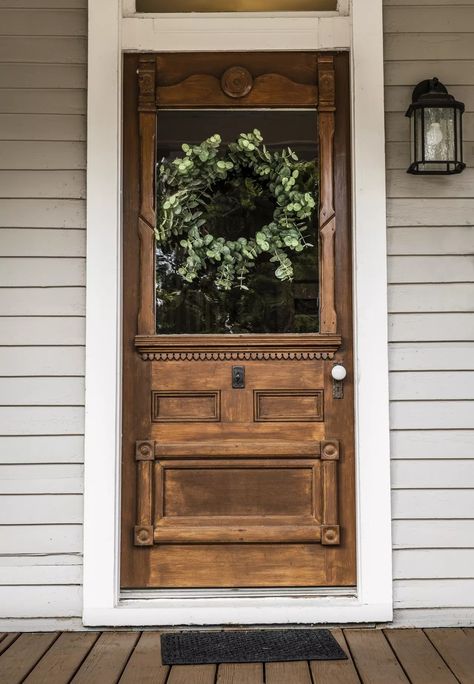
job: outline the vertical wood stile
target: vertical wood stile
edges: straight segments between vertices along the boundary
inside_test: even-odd
[[[320,206],[319,219],[320,223],[321,267],[321,313],[320,332],[325,333],[333,333],[337,331],[337,316],[335,306],[335,240],[336,220],[334,204],[334,164],[335,102],[335,73],[333,56],[320,54],[318,58],[318,97],[320,160]]]
[[[155,154],[156,132],[156,82],[155,78],[156,64],[154,55],[144,55],[140,57],[138,71],[138,96],[140,155],[139,159],[140,207],[140,213],[138,221],[138,230],[140,245],[140,290],[138,320],[138,334],[154,334],[155,330],[154,295],[154,266],[155,262],[154,247],[155,205]]]
[[[135,449],[135,459],[137,463],[137,503],[136,524],[134,530],[134,545],[145,546],[153,545],[153,477],[154,453],[154,443],[146,441],[137,441]]]
[[[340,543],[340,534],[338,510],[338,479],[339,443],[337,440],[327,440],[321,444],[321,454],[323,477],[323,489],[321,539],[321,543],[325,545],[336,545]]]

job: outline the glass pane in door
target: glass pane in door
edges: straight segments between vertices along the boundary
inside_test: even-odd
[[[299,253],[288,251],[294,268],[293,281],[280,281],[275,275],[276,264],[270,262],[268,253],[260,255],[246,281],[247,291],[234,286],[231,290],[224,290],[215,285],[215,271],[212,266],[190,284],[176,272],[183,259],[183,250],[179,244],[180,238],[165,244],[156,244],[156,332],[162,334],[306,333],[319,332],[319,288],[317,210],[306,237],[311,246]],[[313,161],[318,159],[317,136],[317,115],[315,110],[261,110],[243,111],[234,109],[225,111],[203,110],[184,110],[160,111],[158,115],[157,146],[157,159],[183,157],[182,143],[198,144],[215,133],[219,133],[224,143],[234,141],[240,133],[259,129],[268,148],[274,150],[289,147],[303,160]],[[273,202],[264,196],[256,196],[250,202],[229,200],[229,210],[217,217],[212,227],[212,233],[233,241],[241,237],[252,238],[260,227],[271,222],[274,208]],[[233,191],[229,188],[219,188],[225,194]]]

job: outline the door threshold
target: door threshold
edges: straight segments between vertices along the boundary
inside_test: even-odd
[[[172,589],[141,589],[121,590],[120,595],[120,601],[168,599],[226,599],[267,598],[357,598],[357,587],[312,587],[234,588]]]

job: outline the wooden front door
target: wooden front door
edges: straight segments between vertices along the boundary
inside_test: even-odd
[[[351,260],[349,201],[349,87],[347,55],[323,53],[202,53],[126,55],[124,74],[124,169],[122,547],[121,588],[280,587],[355,586],[355,538]],[[304,158],[317,158],[320,172],[320,205],[314,221],[313,246],[296,265],[294,282],[279,283],[264,265],[256,267],[249,292],[221,292],[208,277],[186,285],[176,274],[175,254],[158,249],[154,239],[157,163],[163,157],[179,156],[181,143],[195,144],[216,132],[229,139],[257,127],[269,146],[289,146]],[[343,383],[334,381],[331,374],[335,362],[342,362],[348,373]]]

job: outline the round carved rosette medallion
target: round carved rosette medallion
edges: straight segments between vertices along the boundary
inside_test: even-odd
[[[246,68],[238,66],[234,66],[225,71],[221,78],[221,86],[224,93],[230,97],[235,98],[240,98],[246,96],[251,90],[253,86],[253,78],[250,72]]]

